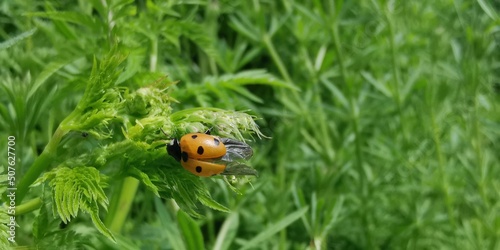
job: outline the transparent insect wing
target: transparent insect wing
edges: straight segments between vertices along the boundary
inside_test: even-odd
[[[251,147],[247,144],[243,142],[228,138],[220,138],[222,143],[226,146],[226,154],[220,159],[227,162],[231,162],[240,159],[247,160],[251,158],[253,154],[253,151]]]
[[[238,163],[235,163],[231,164],[231,163],[227,165],[225,170],[221,173],[219,174],[224,175],[233,175],[237,176],[246,175],[251,175],[258,176],[258,171],[246,165]]]

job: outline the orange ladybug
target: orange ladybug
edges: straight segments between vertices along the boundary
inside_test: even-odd
[[[190,133],[182,136],[180,140],[174,139],[166,146],[168,154],[172,156],[175,160],[179,161],[184,168],[190,172],[198,176],[208,177],[219,174],[226,175],[258,175],[256,170],[240,163],[236,160],[248,160],[253,154],[253,150],[248,144],[229,138],[220,138],[216,136],[210,135],[210,130],[205,133]]]

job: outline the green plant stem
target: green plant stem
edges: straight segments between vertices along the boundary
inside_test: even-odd
[[[348,81],[347,74],[347,70],[345,66],[344,59],[342,54],[341,45],[338,29],[338,21],[335,20],[331,27],[330,31],[334,41],[335,50],[337,55],[342,79],[346,87],[346,93],[349,99],[350,111],[350,116],[355,136],[355,164],[357,171],[359,174],[359,185],[361,189],[362,205],[359,211],[361,211],[360,218],[366,242],[367,248],[372,249],[374,248],[372,237],[368,224],[368,214],[364,211],[370,211],[370,209],[366,207],[367,202],[366,202],[369,197],[369,192],[366,179],[367,179],[363,166],[362,144],[361,139],[361,134],[359,130],[359,109],[356,104],[356,100],[354,96],[354,92],[352,84]]]
[[[59,126],[49,142],[42,153],[34,162],[17,186],[16,199],[16,203],[21,203],[26,194],[29,189],[29,187],[40,175],[44,171],[49,167],[52,160],[54,158],[57,147],[62,138],[67,132]]]
[[[399,89],[401,85],[400,74],[396,57],[397,54],[395,42],[394,25],[389,13],[386,12],[386,19],[388,24],[390,36],[389,41],[390,48],[391,52],[391,56],[393,83],[393,97],[396,104],[397,109],[400,122],[400,126],[403,137],[403,144],[407,143],[407,137],[405,122],[403,115],[402,107],[402,103]]]
[[[474,100],[473,113],[471,118],[473,119],[472,124],[472,131],[473,135],[472,146],[474,150],[476,156],[475,161],[476,159],[476,165],[479,166],[480,172],[480,179],[478,184],[477,182],[478,190],[483,202],[488,209],[490,209],[490,202],[486,194],[486,184],[488,177],[488,173],[487,164],[484,160],[483,151],[481,148],[482,141],[481,132],[480,134],[481,128],[479,118],[479,109],[478,98],[479,94],[475,92],[478,90],[475,87]],[[476,81],[480,80],[475,79]]]
[[[438,170],[441,188],[444,198],[445,205],[447,212],[449,221],[451,225],[455,226],[455,222],[453,212],[453,205],[452,198],[450,194],[450,187],[448,177],[446,171],[446,158],[442,150],[441,131],[438,123],[436,119],[436,111],[434,107],[439,107],[440,105],[436,96],[438,92],[436,89],[438,80],[434,58],[436,58],[435,52],[437,49],[431,47],[431,79],[430,83],[426,87],[426,102],[428,106],[427,109],[429,112],[430,124],[433,142],[434,142],[435,153],[437,158]]]
[[[208,241],[211,242],[215,242],[215,238],[216,232],[214,222],[215,224],[214,216],[212,212],[208,212],[206,216],[207,216],[207,222],[206,222],[208,234]]]
[[[295,85],[292,80],[284,64],[276,50],[273,44],[269,35],[263,33],[262,41],[271,56],[281,75],[286,81],[294,85]],[[278,162],[277,167],[279,174],[277,175],[281,178],[279,179],[280,187],[283,188],[286,184],[287,176],[287,172],[285,168],[286,163],[285,163],[283,158],[279,158]],[[290,91],[278,90],[281,95],[289,96]],[[291,91],[292,96],[296,100],[300,100],[298,98],[297,91]]]
[[[486,194],[486,184],[488,177],[488,173],[487,164],[485,161],[483,150],[481,149],[482,141],[481,130],[480,117],[479,113],[480,105],[478,98],[480,94],[479,89],[479,85],[481,81],[478,76],[478,64],[475,58],[471,57],[468,61],[473,65],[467,66],[470,70],[470,76],[467,77],[470,83],[473,87],[472,94],[473,92],[473,107],[471,117],[472,138],[471,143],[472,148],[474,149],[476,165],[479,167],[480,173],[480,179],[477,184],[479,193],[481,197],[484,204],[489,211],[490,207],[490,202]]]
[[[433,110],[434,104],[429,109],[430,113],[431,123],[433,138],[434,143],[439,166],[439,172],[441,180],[442,190],[445,197],[445,201],[450,223],[455,226],[453,212],[453,208],[450,194],[449,193],[449,187],[448,180],[445,169],[445,159],[442,152],[441,146],[440,133],[435,117],[434,108]]]
[[[293,82],[283,62],[277,52],[273,44],[269,35],[265,33],[262,37],[262,40],[265,46],[270,54],[280,73],[285,80],[286,81],[290,83],[294,83]]]
[[[109,212],[105,220],[105,224],[111,231],[116,232],[120,232],[122,228],[129,211],[139,185],[139,181],[132,177],[125,177],[121,184],[120,191],[119,195],[114,195],[110,205]]]
[[[283,250],[287,249],[287,230],[285,227],[284,229],[280,231],[280,240],[279,249],[282,250]]]
[[[18,216],[32,211],[36,210],[41,207],[42,203],[42,199],[40,198],[36,198],[22,204],[18,206],[16,206],[16,216]]]
[[[112,197],[111,203],[104,224],[113,232],[120,232],[127,217],[129,213],[132,203],[137,191],[140,181],[132,177],[127,177],[122,180],[121,185],[117,190],[119,190],[119,193],[115,192]],[[158,57],[158,40],[155,36],[155,38],[151,40],[151,51],[149,55],[149,69],[152,73],[157,69]]]
[[[158,58],[158,41],[155,37],[155,39],[151,40],[151,50],[149,58],[150,60],[149,70],[152,72],[156,71],[157,64]]]

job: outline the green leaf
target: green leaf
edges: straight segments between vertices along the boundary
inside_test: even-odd
[[[194,124],[201,123],[197,131],[204,131],[209,128],[217,128],[218,135],[222,137],[235,138],[242,141],[245,140],[242,134],[242,130],[248,133],[253,132],[259,137],[265,137],[260,131],[252,116],[242,112],[230,111],[214,108],[193,108],[191,109],[187,109],[173,113],[170,117],[171,121],[177,124],[177,130],[182,134],[186,134],[183,132],[198,132],[191,129],[195,128]]]
[[[92,206],[86,207],[83,210],[89,213],[91,217],[92,221],[97,229],[105,236],[114,242],[116,242],[115,238],[111,232],[105,225],[99,217],[99,208],[96,204],[92,204]]]
[[[277,87],[282,87],[291,89],[299,91],[300,89],[289,83],[279,79],[275,76],[262,69],[255,69],[253,70],[242,71],[235,74],[226,74],[216,78],[210,77],[207,78],[206,81],[215,83],[219,84],[223,86],[232,85],[247,85],[252,84],[267,85]]]
[[[214,46],[213,47],[214,42],[211,36],[207,30],[205,26],[192,22],[185,21],[187,22],[177,22],[180,26],[182,34],[190,39],[195,43],[210,57],[217,57]]]
[[[215,250],[228,250],[231,245],[237,234],[237,232],[239,225],[239,213],[235,212],[229,215],[224,222],[218,233],[216,241],[213,248]]]
[[[0,249],[10,249],[11,247],[11,241],[10,243],[8,239],[10,236],[9,232],[8,234],[9,228],[8,226],[7,226],[10,221],[10,217],[11,217],[7,212],[7,206],[1,206],[0,209],[0,238],[1,236],[0,243]]]
[[[95,102],[103,98],[103,91],[109,89],[113,87],[121,72],[119,65],[126,59],[125,55],[119,52],[117,47],[114,47],[103,60],[98,63],[97,59],[94,58],[93,66],[89,82],[88,83],[84,95],[78,105],[86,107]]]
[[[226,87],[229,89],[230,89],[239,94],[254,102],[259,103],[263,103],[263,100],[259,97],[248,90],[247,88],[241,87],[234,85],[230,85]]]
[[[279,221],[269,226],[264,230],[252,239],[244,244],[241,249],[248,249],[252,248],[257,247],[265,241],[272,237],[274,235],[288,226],[303,216],[307,212],[308,208],[307,207],[296,211],[283,218]]]
[[[30,99],[47,80],[47,79],[55,73],[60,69],[75,59],[72,58],[71,60],[67,60],[56,62],[58,61],[51,62],[45,67],[43,71],[39,74],[38,75],[33,85],[28,93],[27,98],[28,99]]]
[[[183,241],[180,233],[175,223],[172,219],[170,214],[166,206],[160,201],[162,200],[155,196],[154,202],[156,210],[158,214],[158,219],[161,224],[165,234],[170,246],[174,249],[182,250],[186,248]]]
[[[497,13],[495,10],[488,1],[482,0],[477,0],[477,1],[485,13],[492,19],[498,22],[499,18]]]
[[[360,73],[361,74],[365,80],[369,82],[371,84],[378,90],[383,93],[386,97],[391,97],[392,95],[390,89],[385,85],[376,79],[375,79],[371,73],[364,71]]]
[[[1,43],[0,44],[0,51],[8,48],[11,47],[25,39],[33,35],[37,30],[37,28],[34,28],[30,30],[22,33],[12,38]]]
[[[213,209],[218,210],[224,212],[230,212],[230,210],[224,206],[214,200],[207,194],[202,194],[197,196],[200,202],[204,205]]]
[[[238,15],[238,17],[234,16],[230,16],[230,23],[231,27],[243,35],[247,38],[255,42],[259,41],[261,37],[260,33],[256,30],[253,28],[255,27],[247,17],[242,15]]]
[[[28,16],[39,17],[49,18],[49,19],[67,22],[78,24],[87,27],[95,29],[98,27],[97,24],[94,19],[90,16],[83,13],[77,12],[64,11],[64,12],[51,11],[49,12],[35,12],[27,13]]]
[[[295,2],[294,5],[295,9],[300,13],[305,16],[310,20],[317,24],[321,24],[323,20],[320,18],[322,17],[313,12],[313,9],[305,7],[305,6]]]
[[[292,193],[294,200],[295,205],[299,208],[303,208],[307,207],[303,192],[303,190],[296,187],[296,185],[295,184],[292,188]],[[301,218],[305,228],[306,228],[306,230],[311,236],[312,234],[312,228],[306,216],[302,216]]]
[[[115,240],[112,234],[105,226],[99,217],[99,205],[107,209],[108,200],[102,188],[106,185],[105,176],[100,174],[98,170],[92,167],[81,167],[69,168],[65,166],[61,166],[47,173],[41,177],[41,181],[48,181],[52,189],[52,197],[55,209],[60,218],[66,223],[70,221],[72,217],[76,217],[79,210],[89,213],[95,226],[100,232],[113,241]]]
[[[181,210],[178,210],[177,216],[179,227],[184,238],[188,249],[205,249],[204,244],[203,237],[200,228],[194,220]]]
[[[149,189],[157,196],[160,196],[158,192],[158,187],[152,183],[148,175],[145,173],[134,167],[133,167],[129,169],[130,173],[136,178],[138,179]]]

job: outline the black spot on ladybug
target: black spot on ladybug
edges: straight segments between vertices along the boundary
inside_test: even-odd
[[[188,156],[187,152],[182,152],[181,155],[183,161],[186,162],[187,162],[188,158]]]
[[[200,156],[201,155],[204,153],[204,150],[202,146],[199,146],[197,150],[197,152]]]
[[[203,172],[202,171],[202,167],[201,166],[197,166],[196,168],[196,172],[199,173]]]
[[[217,147],[220,143],[219,139],[215,138],[214,137],[214,142]]]
[[[191,136],[193,140],[194,139],[195,139],[199,136],[197,135],[193,135]]]

